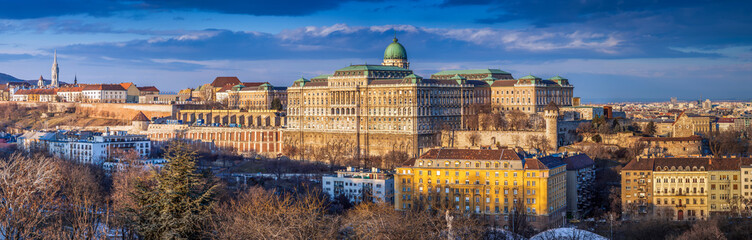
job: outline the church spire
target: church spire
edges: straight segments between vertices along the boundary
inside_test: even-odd
[[[41,88],[44,87],[44,83],[42,75],[40,75],[40,77],[37,83],[37,87]]]
[[[59,70],[57,60],[56,49],[54,53],[54,58],[52,67],[51,72],[51,82],[50,86],[54,88],[60,87],[59,86],[59,76],[58,78]]]

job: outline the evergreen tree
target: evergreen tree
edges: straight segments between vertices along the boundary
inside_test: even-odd
[[[139,207],[136,211],[138,218],[138,232],[144,239],[201,239],[204,232],[205,223],[216,200],[215,195],[218,189],[218,184],[208,177],[197,172],[195,165],[197,153],[191,149],[185,142],[175,141],[165,149],[164,155],[168,162],[156,177],[156,183],[151,186],[143,184],[137,186],[136,197]]]
[[[274,98],[271,103],[271,109],[274,110],[280,111],[283,110],[283,107],[280,99],[278,98]]]
[[[644,133],[651,136],[655,134],[656,132],[656,127],[654,122],[652,121],[650,121],[646,126]]]

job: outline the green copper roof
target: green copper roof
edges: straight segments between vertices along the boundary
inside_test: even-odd
[[[508,72],[497,69],[471,69],[469,70],[448,70],[439,72],[434,74],[435,75],[447,75],[466,74],[511,74]]]
[[[520,78],[521,79],[541,79],[537,77],[532,75],[528,75]]]
[[[498,80],[498,79],[489,75],[490,76],[488,76],[485,78],[481,80],[485,81],[494,81]]]
[[[393,39],[393,43],[389,44],[386,49],[384,53],[384,59],[407,59],[407,56],[405,48],[399,42],[398,44],[398,40],[396,37]]]
[[[364,71],[362,70],[371,71],[412,71],[407,69],[399,67],[394,66],[372,65],[354,65],[347,67],[336,70],[337,71]]]
[[[405,80],[402,82],[407,83],[411,83],[416,84],[414,83],[419,83],[421,82],[423,78],[420,76],[415,74],[411,74],[403,78]]]
[[[264,90],[268,90],[274,87],[270,84],[268,83],[264,83],[260,85],[259,84],[259,89]]]
[[[317,76],[313,78],[312,77],[312,81],[314,79],[327,79],[332,76],[334,75],[328,74],[323,74],[318,76]]]
[[[293,82],[309,82],[311,81],[305,78],[302,77],[298,79]]]
[[[553,77],[548,80],[562,80],[567,78],[564,78],[558,75],[557,75]]]
[[[451,78],[449,79],[456,80],[465,80],[467,79],[463,77],[458,74],[457,74]]]

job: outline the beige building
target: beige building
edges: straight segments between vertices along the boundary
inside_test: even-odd
[[[569,84],[568,79],[558,76],[545,80],[532,75],[528,75],[516,80],[504,80],[494,81],[491,86],[492,96],[491,100],[493,108],[501,110],[520,110],[527,113],[531,113],[542,112],[544,108],[548,103],[553,102],[560,106],[572,106],[573,90],[573,86]]]
[[[460,127],[466,114],[470,114],[471,106],[488,104],[490,97],[489,83],[485,81],[473,80],[457,75],[449,79],[425,79],[415,74],[407,68],[407,56],[403,47],[396,40],[386,48],[383,65],[354,65],[336,70],[333,75],[314,78],[310,80],[303,78],[298,79],[287,90],[288,97],[286,139],[286,143],[306,152],[333,142],[343,142],[349,146],[349,152],[357,156],[378,155],[393,151],[405,152],[412,156],[417,156],[424,149],[439,145],[438,133],[443,129],[456,129]]]
[[[748,160],[737,158],[709,158],[705,157],[683,158],[642,158],[630,162],[621,170],[622,182],[622,200],[623,214],[628,217],[633,217],[641,215],[654,216],[676,220],[705,220],[713,214],[727,214],[743,207],[741,203],[743,168],[740,168],[740,163]]]
[[[652,156],[678,156],[676,157],[698,156],[702,154],[702,137],[693,135],[688,137],[643,137],[638,140],[647,144],[643,154],[643,155]]]
[[[712,130],[711,125],[711,116],[701,116],[682,112],[677,116],[675,121],[673,125],[673,132],[672,137],[686,137],[694,135],[703,135],[707,134]]]

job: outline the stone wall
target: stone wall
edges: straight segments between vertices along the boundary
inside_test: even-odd
[[[626,148],[632,146],[634,142],[638,141],[640,138],[639,136],[635,136],[630,132],[624,132],[626,133],[606,134],[595,134],[591,133],[587,134],[583,134],[583,142],[592,142],[592,136],[596,135],[600,135],[602,140],[601,141],[602,144],[613,145]]]
[[[521,147],[525,149],[529,149],[533,146],[528,145],[528,140],[532,137],[543,137],[546,135],[545,131],[454,131],[449,130],[441,132],[441,147],[467,148],[490,147],[494,148],[498,145],[502,147]],[[478,135],[475,144],[472,143],[470,139],[474,135]]]
[[[125,120],[131,120],[140,111],[150,118],[155,117],[169,117],[173,116],[173,111],[174,107],[171,105],[135,104],[111,103],[63,103],[23,102],[14,102],[2,101],[0,104],[17,104],[20,106],[37,106],[46,105],[49,112],[62,112],[75,110],[76,113],[85,115],[96,118],[120,119]]]

